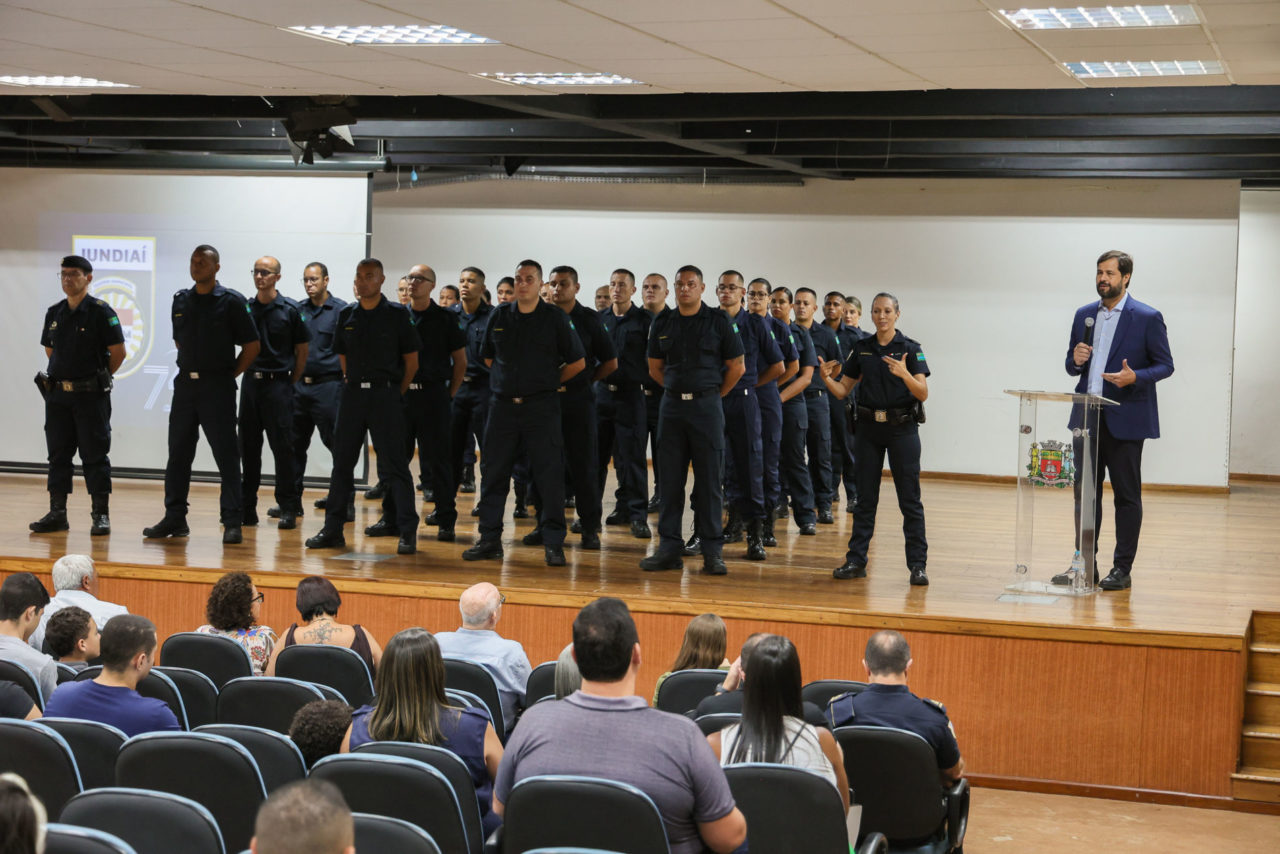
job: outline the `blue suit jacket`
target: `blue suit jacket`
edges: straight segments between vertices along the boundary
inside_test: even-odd
[[[1156,383],[1172,374],[1174,367],[1165,324],[1161,312],[1129,296],[1113,336],[1104,373],[1119,372],[1125,359],[1136,375],[1135,383],[1122,388],[1103,380],[1102,396],[1119,402],[1120,406],[1107,406],[1102,408],[1106,426],[1112,435],[1119,439],[1137,439],[1160,438]],[[1078,394],[1087,392],[1089,362],[1077,367],[1072,358],[1072,351],[1084,338],[1086,317],[1096,316],[1099,303],[1094,301],[1078,309],[1075,314],[1065,363],[1068,375],[1080,377],[1075,390]],[[1078,426],[1079,414],[1073,412],[1072,426]]]

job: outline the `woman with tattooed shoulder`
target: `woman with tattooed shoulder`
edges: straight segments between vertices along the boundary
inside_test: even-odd
[[[277,657],[281,649],[294,644],[328,644],[349,647],[364,659],[372,676],[382,655],[382,649],[374,637],[360,625],[347,625],[336,621],[342,598],[330,580],[317,576],[308,576],[298,583],[296,594],[296,606],[302,622],[292,624],[276,647],[264,673],[274,676]]]

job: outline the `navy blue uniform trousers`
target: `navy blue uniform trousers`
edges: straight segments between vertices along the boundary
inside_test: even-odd
[[[835,494],[832,477],[832,441],[828,394],[826,390],[807,389],[803,394],[808,411],[808,427],[806,437],[810,478],[816,507],[829,508]]]
[[[357,384],[346,384],[343,388],[334,437],[332,473],[326,507],[324,528],[340,532],[345,524],[348,505],[353,499],[353,471],[364,445],[366,432],[371,436],[376,455],[377,476],[395,500],[395,522],[401,534],[416,532],[419,520],[412,481],[405,452],[405,423],[399,385],[363,389]]]
[[[866,565],[868,547],[874,531],[884,460],[887,453],[903,521],[907,567],[925,567],[927,556],[924,509],[921,501],[920,478],[920,458],[921,446],[916,422],[892,426],[861,418],[858,425],[854,446],[857,495],[852,532],[848,545],[847,559],[861,565]]]
[[[727,443],[731,465],[726,465],[725,497],[739,512],[745,520],[763,520],[765,516],[763,473],[762,419],[756,389],[735,389],[722,399]]]
[[[809,411],[802,392],[783,403],[783,426],[780,450],[780,479],[784,490],[790,495],[793,517],[798,525],[816,523],[815,505],[811,475],[805,459],[806,438],[808,433]]]
[[[694,527],[702,539],[703,556],[720,556],[723,545],[723,505],[722,488],[724,437],[724,412],[717,389],[690,400],[681,400],[678,393],[667,392],[662,399],[659,421],[657,469],[660,500],[659,531],[661,539],[659,550],[668,554],[679,553],[683,546],[681,523],[689,465],[692,463],[694,475]]]
[[[583,531],[600,532],[602,522],[601,491],[598,487],[598,442],[596,418],[596,398],[590,386],[584,389],[557,393],[561,410],[561,430],[568,484],[576,498],[575,506]],[[543,517],[542,494],[536,487],[529,491],[539,519]],[[529,455],[531,469],[534,464],[532,451]],[[567,490],[561,497],[562,507]],[[531,451],[534,446],[525,444]]]
[[[256,511],[257,495],[261,481],[263,438],[264,431],[272,452],[275,465],[275,496],[277,507],[301,511],[294,443],[294,389],[288,379],[256,379],[246,373],[241,382],[238,428],[243,472],[243,506],[245,511]]]
[[[454,528],[457,517],[455,494],[457,482],[454,478],[456,463],[451,443],[451,402],[448,383],[435,383],[424,388],[407,390],[403,403],[406,432],[404,444],[406,460],[411,459],[415,442],[418,446],[420,482],[431,487],[438,524],[442,527]],[[398,505],[392,492],[388,491],[383,500],[383,519],[395,519]]]
[[[831,488],[830,495],[833,502],[838,498],[841,483],[843,482],[847,501],[851,503],[855,500],[856,492],[852,436],[849,426],[850,412],[846,401],[829,398],[828,403],[830,416],[831,454]]]
[[[451,404],[451,447],[454,468],[453,479],[455,483],[460,482],[466,451],[471,448],[473,439],[480,451],[481,477],[487,462],[484,456],[484,438],[489,411],[491,394],[487,380],[481,383],[474,380],[463,382]]]
[[[598,471],[598,490],[602,495],[607,475],[606,462],[612,454],[617,479],[616,500],[630,521],[647,521],[648,469],[646,462],[646,448],[648,433],[646,398],[641,387],[623,388],[613,391],[601,384],[598,393],[599,432],[598,440],[600,467]]]
[[[110,393],[104,392],[65,392],[55,387],[49,391],[45,406],[45,427],[48,457],[47,491],[56,494],[70,494],[72,490],[74,454],[79,451],[87,489],[91,495],[111,493],[111,473],[109,456],[111,437],[110,419],[111,413]]]
[[[231,373],[213,374],[203,373],[199,379],[193,379],[180,371],[175,380],[168,427],[168,461],[165,472],[165,516],[169,519],[186,519],[190,483],[199,431],[203,430],[214,457],[220,477],[220,520],[223,525],[238,526],[242,524],[241,464],[236,433],[236,385]]]
[[[524,448],[528,449],[528,458],[533,481],[537,486],[542,502],[538,517],[538,527],[542,532],[545,545],[562,545],[565,537],[564,494],[564,466],[559,393],[545,392],[521,398],[521,404],[495,395],[491,400],[488,420],[481,448],[482,477],[479,510],[479,533],[482,541],[498,541],[502,535],[505,506],[514,467]]]
[[[332,451],[335,425],[342,387],[341,381],[336,380],[320,383],[298,383],[295,388],[293,430],[296,494],[301,498],[309,450],[313,432],[317,432],[324,447]]]
[[[782,405],[777,395],[771,394],[757,395],[760,407],[761,423],[762,473],[764,506],[767,514],[777,505],[782,495],[779,470],[783,429],[783,418]]]

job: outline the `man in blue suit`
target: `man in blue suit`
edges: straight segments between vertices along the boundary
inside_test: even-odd
[[[1103,470],[1109,472],[1114,495],[1116,539],[1113,567],[1099,585],[1103,590],[1119,590],[1131,587],[1130,573],[1137,548],[1142,521],[1141,484],[1141,457],[1145,439],[1160,438],[1156,383],[1172,374],[1174,367],[1164,320],[1159,311],[1128,296],[1127,289],[1133,270],[1133,259],[1128,254],[1115,250],[1104,253],[1097,261],[1096,286],[1100,300],[1081,307],[1075,314],[1065,366],[1068,374],[1079,377],[1075,392],[1103,395],[1121,405],[1102,407],[1095,466],[1095,520],[1100,520]],[[1054,584],[1071,584],[1069,572],[1054,576]],[[1075,413],[1071,426],[1080,427],[1080,415]]]

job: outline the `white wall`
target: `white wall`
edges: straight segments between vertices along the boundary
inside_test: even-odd
[[[783,285],[852,292],[867,300],[880,289],[896,293],[902,304],[901,330],[922,342],[933,372],[922,461],[926,470],[1011,475],[1016,461],[1016,401],[1001,392],[1007,388],[1069,390],[1073,384],[1063,367],[1072,310],[1095,298],[1093,263],[1102,250],[1121,248],[1136,256],[1132,295],[1164,311],[1177,371],[1160,385],[1163,439],[1149,443],[1144,462],[1146,482],[1226,486],[1230,425],[1233,316],[1230,289],[1215,311],[1206,312],[1206,282],[1234,282],[1239,191],[1236,181],[1178,182],[954,181],[816,182],[803,187],[726,187],[508,182],[469,183],[378,194],[374,201],[374,253],[393,271],[423,262],[434,265],[441,283],[453,281],[463,265],[485,268],[491,283],[528,255],[549,266],[568,262],[579,270],[585,290],[605,283],[613,267],[629,267],[640,277],[654,269],[670,277],[681,263],[699,264],[710,279],[729,266]]]
[[[1241,193],[1239,256],[1236,292],[1235,352],[1230,467],[1232,473],[1280,475],[1280,443],[1276,435],[1280,417],[1280,337],[1277,333],[1277,322],[1280,317],[1280,192],[1255,190]]]

